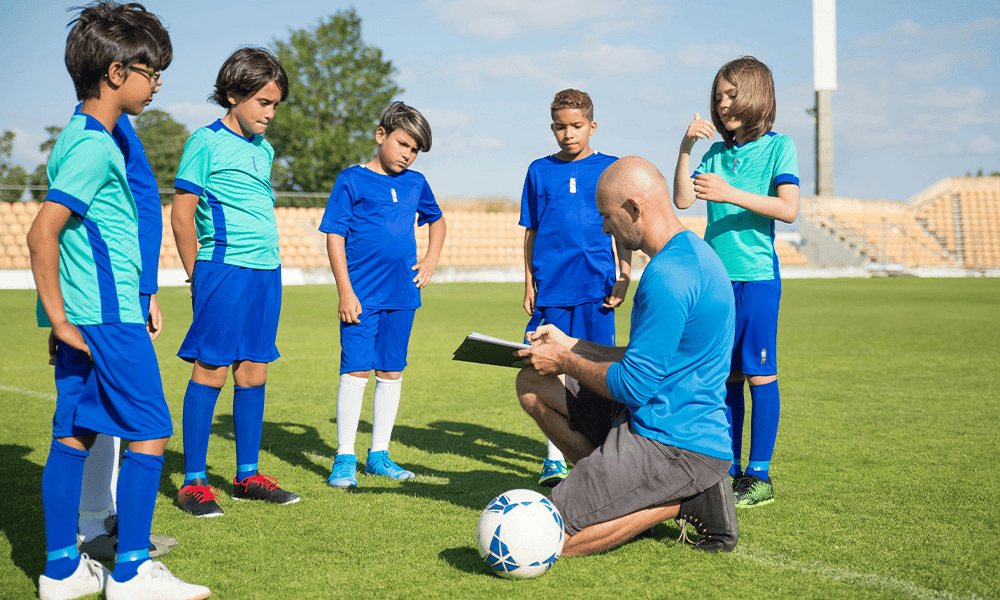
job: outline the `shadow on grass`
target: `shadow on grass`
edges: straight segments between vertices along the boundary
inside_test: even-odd
[[[43,467],[26,459],[33,448],[17,445],[0,445],[0,478],[5,484],[5,490],[0,496],[0,530],[11,545],[10,561],[34,582],[44,569],[45,556],[44,516],[41,498],[41,483]]]
[[[466,546],[447,549],[440,552],[438,556],[457,570],[474,575],[487,574],[491,574],[490,570],[475,548]]]

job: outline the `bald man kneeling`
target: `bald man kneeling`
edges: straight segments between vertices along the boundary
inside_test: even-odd
[[[603,551],[624,543],[663,520],[680,519],[683,539],[687,540],[684,522],[690,522],[702,537],[695,545],[705,551],[730,551],[737,545],[738,531],[733,494],[728,472],[733,456],[724,398],[734,337],[735,308],[729,278],[720,260],[705,242],[683,226],[674,214],[666,181],[657,168],[640,157],[624,157],[607,168],[598,181],[597,204],[605,229],[630,250],[641,250],[652,258],[644,271],[633,302],[629,346],[608,347],[572,338],[548,324],[528,335],[534,347],[519,352],[528,365],[517,376],[517,393],[523,408],[575,466],[567,478],[552,491],[552,499],[563,515],[567,535],[563,556],[580,556]]]

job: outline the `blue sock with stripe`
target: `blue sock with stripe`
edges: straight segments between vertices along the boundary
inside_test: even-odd
[[[726,383],[726,394],[727,416],[731,429],[734,461],[729,473],[735,477],[741,471],[742,442],[744,418],[745,414],[744,389],[744,380]]]
[[[214,409],[221,389],[189,381],[184,399],[182,422],[185,471],[185,479],[183,485],[188,485],[194,479],[207,479],[207,450],[214,414]]]
[[[113,573],[114,578],[119,582],[124,582],[134,578],[140,565],[149,559],[149,538],[154,509],[165,457],[134,452],[126,449],[119,475],[117,490],[117,500],[119,520],[117,558]]]
[[[750,388],[752,402],[751,425],[751,445],[748,465],[746,472],[765,480],[769,480],[769,466],[775,445],[780,413],[780,396],[777,380],[770,383]]]
[[[85,461],[90,452],[76,449],[53,439],[50,446],[50,451],[42,475],[42,500],[45,525],[47,560],[43,574],[48,578],[58,580],[65,579],[74,573],[79,564],[80,556],[76,546],[76,536]]]
[[[244,387],[234,386],[234,404],[233,408],[237,462],[237,471],[236,480],[241,481],[253,475],[257,472],[264,414],[265,396],[265,384],[257,387]]]

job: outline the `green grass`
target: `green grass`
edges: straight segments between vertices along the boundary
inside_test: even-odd
[[[228,500],[235,462],[230,381],[219,400],[209,452],[210,482],[223,491],[224,518],[196,520],[176,509],[174,501],[183,470],[180,416],[190,366],[174,356],[190,319],[189,295],[179,288],[161,290],[167,330],[156,344],[176,432],[168,447],[153,530],[182,540],[164,560],[177,576],[210,586],[218,598],[943,598],[1000,597],[1000,514],[996,503],[1000,497],[1000,281],[979,279],[786,280],[779,338],[783,414],[772,468],[777,502],[740,512],[741,544],[731,555],[706,555],[674,543],[678,530],[673,521],[657,526],[654,539],[641,539],[599,556],[561,560],[538,580],[511,582],[490,575],[472,545],[478,513],[494,495],[511,488],[534,487],[545,439],[518,406],[513,390],[514,370],[452,362],[451,352],[471,329],[516,340],[525,324],[519,284],[434,284],[425,290],[414,329],[392,448],[394,460],[419,474],[416,480],[399,483],[360,476],[357,491],[332,490],[324,484],[336,447],[335,409],[339,350],[335,290],[325,286],[286,288],[278,344],[284,358],[271,365],[260,469],[303,497],[299,504],[277,507]],[[0,299],[0,503],[0,598],[33,598],[45,557],[39,483],[49,444],[54,387],[45,349],[46,331],[33,327],[34,292],[2,291]],[[362,457],[370,439],[370,383],[357,446]],[[628,306],[618,314],[619,342],[627,342]]]

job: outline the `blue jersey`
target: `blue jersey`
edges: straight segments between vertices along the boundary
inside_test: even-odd
[[[631,318],[630,340],[623,361],[610,365],[607,374],[607,385],[614,398],[628,406],[632,427],[643,436],[666,444],[725,460],[733,459],[730,429],[726,416],[725,383],[729,375],[734,336],[735,309],[732,288],[720,259],[707,244],[689,230],[675,235],[652,259],[645,269],[635,295]]]
[[[89,114],[76,113],[60,134],[47,165],[49,188],[45,201],[62,204],[73,212],[59,235],[60,266],[59,275],[65,311],[69,322],[75,325],[93,325],[111,323],[144,323],[139,304],[140,259],[137,210],[128,183],[124,158],[112,136],[100,122]],[[48,321],[39,301],[37,310],[40,326],[48,326]]]
[[[272,270],[280,266],[277,225],[274,214],[274,197],[270,180],[274,150],[262,136],[255,134],[249,139],[234,132],[218,120],[212,124],[196,130],[186,143],[175,183],[176,188],[200,196],[195,219],[200,248],[196,259],[222,263],[251,269]]]
[[[521,203],[520,226],[536,230],[531,260],[532,272],[537,288],[536,305],[542,307],[569,307],[601,300],[611,293],[616,277],[616,271],[611,236],[603,232],[603,220],[596,207],[596,186],[601,173],[618,158],[596,152],[583,159],[569,162],[550,156],[533,161],[529,167],[524,186]]]
[[[423,175],[408,169],[394,175],[378,174],[363,166],[355,166],[342,171],[337,178],[320,226],[320,232],[344,236],[348,271],[352,288],[363,309],[395,310],[400,309],[417,309],[420,305],[420,292],[413,280],[415,273],[412,269],[417,260],[414,219],[420,226],[440,220],[442,213]]]
[[[162,208],[157,182],[146,155],[144,147],[136,133],[127,115],[122,114],[111,134],[121,150],[125,160],[128,183],[136,205],[138,217],[138,230],[142,272],[140,278],[139,293],[150,295],[158,291],[158,267],[162,236]]]
[[[760,281],[780,278],[779,263],[774,246],[774,220],[730,203],[708,202],[705,240],[719,255],[732,281]],[[786,183],[799,185],[796,147],[790,137],[771,132],[756,140],[729,148],[722,142],[715,143],[706,154],[694,175],[701,173],[715,173],[737,189],[758,195],[777,197],[777,186]]]

